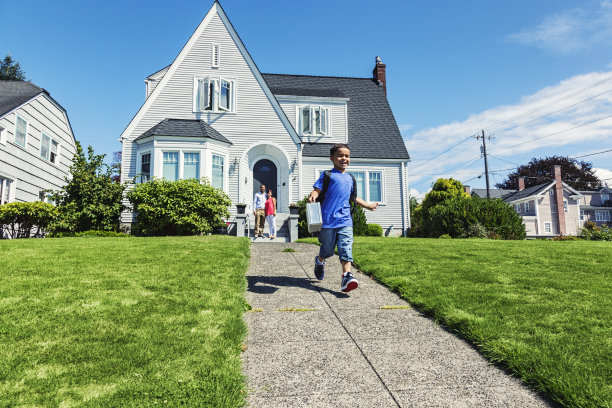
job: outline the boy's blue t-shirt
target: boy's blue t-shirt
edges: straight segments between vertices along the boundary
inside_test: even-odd
[[[349,201],[353,188],[353,184],[352,177],[347,173],[343,173],[334,168],[331,170],[329,187],[325,195],[325,199],[321,204],[321,208],[323,223],[322,228],[338,228],[353,225]],[[312,186],[321,190],[323,189],[323,184],[324,172]]]

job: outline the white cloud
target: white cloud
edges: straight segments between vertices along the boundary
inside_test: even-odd
[[[419,192],[417,189],[411,188],[410,189],[409,193],[410,197],[414,197],[420,202],[421,202],[427,192],[423,193]]]
[[[561,54],[571,54],[596,45],[603,45],[612,44],[612,1],[603,1],[590,8],[579,7],[546,17],[542,22],[535,27],[525,29],[517,33],[509,35],[507,38],[511,41],[526,45],[536,46],[551,52]]]
[[[612,186],[612,171],[611,171],[607,169],[597,168],[593,168],[595,174],[599,179],[605,181],[603,182],[608,184],[606,185]]]
[[[415,125],[411,124],[399,124],[398,127],[401,133],[403,133],[407,131],[413,127]]]
[[[406,145],[413,159],[409,169],[411,186],[426,186],[440,177],[453,177],[463,182],[476,177],[484,172],[480,151],[481,142],[470,137],[485,129],[486,135],[494,135],[494,140],[487,140],[487,149],[490,169],[510,168],[529,161],[537,151],[537,156],[568,155],[578,155],[583,151],[594,152],[612,145],[612,71],[577,75],[522,98],[515,104],[495,107],[473,115],[460,122],[455,122],[419,131],[407,138]],[[504,176],[498,172],[497,177]]]

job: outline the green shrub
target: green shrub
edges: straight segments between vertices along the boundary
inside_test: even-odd
[[[465,234],[465,237],[472,238],[487,238],[487,231],[485,227],[479,222],[474,223],[476,224],[469,225]]]
[[[368,231],[367,220],[364,209],[356,204],[353,216],[353,232],[354,236],[367,236]]]
[[[566,235],[562,236],[557,236],[552,238],[551,241],[572,241],[581,240],[581,238],[576,236]]]
[[[87,158],[81,146],[77,141],[76,150],[70,169],[70,177],[66,177],[66,184],[61,190],[54,193],[53,198],[57,206],[58,216],[49,227],[52,232],[80,232],[94,230],[117,231],[119,227],[119,221],[121,213],[124,209],[122,202],[125,186],[113,181],[112,168],[103,162],[105,155],[98,155],[94,154],[93,148],[89,145]]]
[[[37,202],[16,202],[5,204],[0,207],[0,225],[3,229],[0,233],[0,238],[6,236],[14,239],[21,238],[40,237],[44,235],[50,225],[57,216],[57,210],[53,205],[39,201]]]
[[[438,237],[440,239],[452,239],[452,237],[448,234],[444,234]]]
[[[598,227],[593,223],[586,222],[585,226],[580,232],[580,238],[587,240],[598,241],[612,241],[612,229],[606,225],[602,225],[601,227]]]
[[[366,236],[378,237],[382,237],[383,235],[383,229],[380,225],[372,223],[371,224],[367,224],[366,232]]]
[[[214,188],[205,178],[200,181],[193,179],[170,181],[162,179],[154,179],[148,182],[136,185],[127,195],[136,215],[136,220],[133,230],[135,234],[148,236],[183,235],[193,235],[211,233],[214,229],[225,225],[224,219],[230,216],[228,208],[231,204],[229,197],[221,190]]]
[[[117,237],[121,238],[132,237],[132,235],[124,233],[112,231],[101,231],[91,230],[93,231],[75,232],[77,233],[69,232],[58,232],[50,233],[48,236],[52,238],[73,237],[86,237],[84,238],[93,237]]]
[[[438,237],[444,234],[448,234],[454,238],[470,236],[470,227],[479,223],[486,230],[488,236],[503,239],[524,239],[526,234],[524,225],[521,218],[510,205],[498,199],[489,200],[484,198],[474,197],[457,197],[446,200],[431,208],[428,213],[424,215],[421,226],[423,232],[430,237]],[[478,233],[482,232],[479,227],[475,227]]]

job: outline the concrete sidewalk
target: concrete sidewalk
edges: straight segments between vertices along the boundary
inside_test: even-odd
[[[321,283],[314,277],[313,262],[319,248],[313,245],[290,243],[252,244],[250,266],[247,274],[248,282],[247,301],[254,309],[245,315],[249,331],[246,350],[243,354],[243,370],[248,379],[249,407],[258,407],[548,407],[553,406],[499,369],[487,363],[473,347],[414,310],[395,294],[363,274],[355,273],[360,285],[358,289],[347,294],[340,292],[340,262],[336,256],[327,261],[325,278]],[[293,248],[296,252],[281,252],[286,248]]]

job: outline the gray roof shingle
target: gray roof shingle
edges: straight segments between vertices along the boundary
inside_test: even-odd
[[[504,196],[503,200],[507,202],[515,201],[521,199],[526,198],[530,196],[540,194],[544,190],[552,184],[550,182],[531,187],[523,189],[524,190],[517,191],[510,195]]]
[[[0,117],[39,94],[44,92],[48,94],[44,89],[26,81],[22,81],[0,80]]]
[[[262,74],[266,82],[274,94],[279,95],[314,96],[329,96],[340,95],[350,99],[347,103],[348,115],[348,142],[352,158],[392,159],[408,160],[410,158],[383,89],[372,78],[355,78],[276,74]],[[304,143],[303,156],[316,157],[329,157],[329,151],[332,144],[318,143]],[[320,93],[320,95],[303,95],[307,93]],[[291,89],[295,93],[286,93]]]
[[[143,139],[150,136],[167,136],[190,137],[195,137],[208,138],[230,144],[233,143],[203,120],[177,119],[172,119],[166,118],[151,128],[135,139],[135,141]]]
[[[504,197],[516,192],[516,190],[494,189],[490,189],[490,197],[493,198],[498,198],[503,199]],[[486,189],[472,189],[472,195],[477,195],[477,196],[482,198],[486,197]]]

